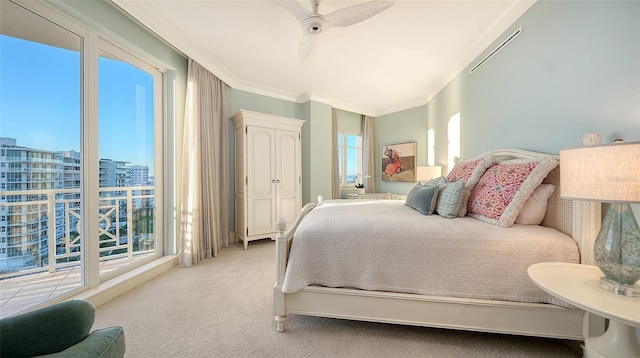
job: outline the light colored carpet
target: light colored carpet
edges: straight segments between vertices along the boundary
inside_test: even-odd
[[[287,331],[276,332],[272,311],[272,291],[275,278],[275,245],[270,239],[250,242],[247,252],[239,243],[222,250],[219,256],[188,268],[175,268],[111,301],[98,307],[94,329],[114,325],[123,325],[126,339],[126,357],[401,357],[581,357],[577,343],[558,340],[373,323],[291,315],[287,316]]]

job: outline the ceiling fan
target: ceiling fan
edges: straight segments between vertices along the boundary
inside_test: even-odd
[[[310,54],[319,35],[333,27],[344,27],[353,25],[363,21],[391,7],[395,2],[395,0],[377,0],[367,2],[341,9],[335,11],[326,15],[319,14],[320,0],[311,0],[313,12],[308,10],[295,0],[274,0],[281,6],[295,17],[299,21],[303,28],[303,35],[299,47],[299,54],[302,59],[306,59]]]

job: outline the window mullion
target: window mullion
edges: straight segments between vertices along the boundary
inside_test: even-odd
[[[99,207],[99,184],[98,107],[98,35],[94,32],[90,31],[86,39],[83,54],[83,61],[84,69],[82,79],[83,88],[82,109],[83,114],[81,124],[82,146],[82,179],[81,183],[82,201],[82,222],[81,233],[83,240],[83,268],[85,275],[85,286],[89,288],[97,286],[100,282],[99,271],[99,223],[98,219]]]

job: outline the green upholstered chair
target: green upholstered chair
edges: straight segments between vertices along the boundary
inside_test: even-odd
[[[70,300],[27,313],[17,315],[0,320],[0,357],[32,357],[36,356],[57,357],[75,357],[82,358],[97,357],[108,358],[124,356],[125,348],[125,341],[123,328],[119,326],[110,327],[91,331],[95,316],[95,307],[88,302],[81,300]]]

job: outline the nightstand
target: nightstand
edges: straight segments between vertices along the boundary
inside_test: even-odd
[[[546,292],[570,304],[609,319],[609,325],[607,330],[602,336],[585,338],[585,357],[589,358],[598,357],[640,357],[640,344],[636,336],[636,327],[640,327],[640,299],[636,297],[621,296],[600,288],[600,278],[603,274],[597,266],[563,263],[539,263],[528,267],[528,274],[533,282]]]

